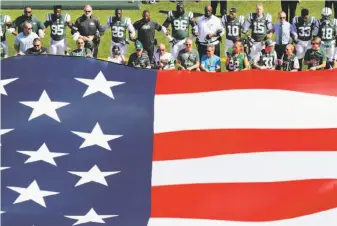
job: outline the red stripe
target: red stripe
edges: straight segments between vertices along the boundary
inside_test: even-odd
[[[292,218],[310,214],[330,209],[337,207],[337,180],[309,180],[273,183],[244,183],[222,184],[202,184],[152,187],[152,210],[151,217],[210,219],[240,221],[269,221]]]
[[[245,71],[232,73],[221,73],[216,75],[203,72],[173,71],[160,71],[158,74],[156,89],[156,94],[165,94],[188,93],[236,89],[277,89],[297,91],[335,96],[337,96],[337,70],[297,72],[267,71],[262,71],[253,70],[249,71]]]
[[[218,130],[206,130],[184,131],[165,133],[155,134],[154,141],[154,149],[153,160],[168,160],[192,158],[211,156],[223,154],[248,153],[261,152],[286,151],[337,151],[337,129],[273,129],[220,129]]]

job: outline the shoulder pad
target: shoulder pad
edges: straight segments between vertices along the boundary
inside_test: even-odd
[[[272,21],[272,17],[271,14],[267,13],[265,18],[267,18],[265,19],[271,22]]]

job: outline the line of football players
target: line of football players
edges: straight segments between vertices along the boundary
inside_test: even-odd
[[[226,37],[224,51],[229,56],[235,42],[239,41],[244,43],[247,47],[246,52],[251,59],[256,58],[259,53],[264,49],[264,42],[271,38],[273,26],[272,21],[272,17],[269,13],[265,13],[262,4],[258,4],[254,13],[250,13],[246,19],[243,15],[239,15],[236,8],[232,8],[228,14],[226,14],[220,19],[213,15],[210,6],[205,8],[205,14],[195,19],[193,13],[185,10],[183,3],[179,2],[175,11],[169,11],[167,18],[162,25],[150,19],[150,11],[143,11],[143,18],[132,24],[130,17],[124,17],[121,9],[115,10],[115,15],[109,17],[105,25],[96,28],[102,32],[109,28],[112,30],[111,47],[118,46],[121,54],[125,56],[126,52],[127,46],[131,41],[141,41],[150,58],[152,58],[156,46],[155,31],[160,31],[166,36],[170,43],[171,52],[175,60],[180,50],[184,49],[186,39],[192,37],[196,42],[200,57],[206,54],[206,47],[210,44],[215,45],[215,54],[220,55],[220,44],[223,34],[226,33]],[[337,19],[331,18],[332,12],[331,8],[324,7],[321,12],[321,18],[319,19],[309,15],[309,11],[305,9],[300,16],[296,16],[291,23],[292,28],[292,42],[296,47],[296,55],[301,64],[306,52],[311,48],[311,40],[315,37],[321,38],[321,48],[328,59],[327,68],[333,67],[333,63],[337,56],[336,42],[337,34]],[[67,49],[66,38],[66,28],[68,27],[72,30],[73,38],[76,41],[81,35],[76,32],[76,28],[72,22],[70,14],[62,14],[62,6],[56,6],[53,13],[47,15],[44,24],[37,18],[33,16],[31,7],[26,7],[23,15],[17,18],[12,23],[9,15],[0,15],[0,25],[1,42],[6,56],[8,56],[8,46],[6,42],[6,31],[15,35],[22,32],[22,24],[27,21],[33,24],[33,31],[43,38],[46,28],[50,27],[50,36],[51,38],[49,50],[50,54],[64,55]],[[238,62],[232,62],[231,68],[235,68]],[[268,54],[266,54],[264,61],[270,61]],[[170,25],[173,32],[167,32]],[[221,23],[221,27],[216,25]]]

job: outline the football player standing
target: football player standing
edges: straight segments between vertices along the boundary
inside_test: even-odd
[[[230,54],[229,51],[230,48],[233,48],[234,43],[241,38],[241,32],[243,28],[244,22],[244,16],[237,16],[237,9],[235,8],[231,8],[228,15],[225,14],[222,18],[222,23],[226,31],[225,54],[226,52],[227,56]]]
[[[302,70],[302,66],[303,58],[307,50],[311,48],[312,30],[313,32],[316,21],[316,18],[312,16],[309,16],[309,10],[305,8],[304,7],[301,11],[301,16],[297,16],[293,18],[292,25],[292,38],[294,42],[296,45],[296,55],[299,61],[300,71]]]
[[[129,31],[130,39],[133,40],[135,36],[135,29],[133,26],[129,17],[123,17],[123,13],[122,9],[119,8],[115,10],[115,16],[110,16],[107,21],[106,25],[103,28],[104,31],[110,27],[111,28],[112,36],[111,45],[110,50],[114,46],[118,46],[120,49],[120,53],[124,58],[127,52],[127,45],[129,42],[127,39],[126,35],[126,31]]]
[[[72,24],[70,15],[68,14],[62,14],[62,6],[60,5],[55,5],[54,8],[54,12],[53,14],[49,14],[49,12],[46,16],[46,20],[44,24],[47,29],[50,26],[51,33],[50,34],[51,39],[50,42],[49,53],[55,55],[65,55],[65,52],[67,48],[66,39],[66,27],[72,28]]]
[[[191,12],[185,12],[184,8],[184,4],[182,2],[178,2],[176,7],[176,11],[170,11],[169,10],[167,19],[164,22],[162,26],[166,28],[168,28],[170,24],[172,27],[172,35],[167,34],[167,37],[170,42],[170,45],[171,53],[174,59],[176,59],[178,55],[179,51],[185,48],[185,43],[186,39],[189,35],[189,31],[190,25],[192,28],[192,32],[195,36],[196,34],[197,27],[195,22],[193,19],[193,13]]]
[[[257,4],[256,7],[256,13],[250,13],[244,25],[244,29],[243,33],[247,34],[250,28],[252,30],[251,34],[254,41],[251,50],[251,57],[254,59],[264,47],[265,46],[261,43],[267,38],[271,38],[271,33],[269,32],[273,29],[272,22],[272,18],[271,14],[267,13],[264,13],[264,8],[262,4]]]
[[[322,18],[318,20],[316,20],[316,23],[314,29],[314,36],[316,36],[320,37],[321,41],[321,47],[320,47],[324,52],[327,58],[326,69],[332,68],[334,59],[336,45],[337,25],[337,19],[331,18],[332,12],[331,8],[325,7],[324,7],[321,12]]]

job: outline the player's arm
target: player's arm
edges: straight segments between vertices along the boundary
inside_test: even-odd
[[[268,30],[267,31],[266,37],[270,39],[272,38],[272,34],[275,32],[274,27],[274,25],[272,23],[272,18],[271,14],[267,14],[266,19],[266,25]]]
[[[14,35],[15,36],[19,35],[18,34],[17,30],[16,32],[16,27],[18,26],[19,22],[18,22],[20,17],[17,17],[12,23],[10,29],[9,27],[8,32]]]
[[[129,32],[129,36],[130,40],[134,40],[135,39],[136,31],[134,27],[131,22],[131,20],[132,19],[128,18],[127,23],[127,27]]]
[[[65,19],[67,25],[71,30],[73,25],[73,24],[71,20],[71,16],[68,14],[66,14]]]
[[[251,26],[252,20],[252,13],[250,13],[247,18],[248,19],[244,22],[243,29],[243,33],[246,34],[247,34]]]
[[[192,35],[194,36],[198,36],[198,27],[196,21],[195,21],[193,12],[190,12],[189,15],[189,23],[192,28]]]
[[[46,30],[46,28],[44,24],[41,20],[37,19],[38,29],[38,34],[40,38],[44,38]]]
[[[162,26],[156,22],[154,22],[155,24],[155,28],[159,33],[159,31],[165,35],[166,37],[167,31],[166,27]]]
[[[109,16],[106,23],[102,28],[103,31],[107,30],[110,26],[112,19],[112,18],[113,17]]]
[[[95,35],[96,39],[97,38],[104,35],[104,31],[106,30],[102,29],[105,27],[101,26],[100,22],[98,18],[95,19],[95,24],[97,29],[97,33]]]
[[[313,33],[312,31],[313,37],[317,37],[319,32],[320,22],[319,20],[316,20],[313,27]]]
[[[298,42],[298,35],[297,28],[296,24],[297,24],[298,17],[294,17],[292,22],[291,25],[291,31],[290,33],[293,40],[295,44]]]
[[[249,70],[249,61],[247,55],[245,55],[244,60],[244,69],[241,70]]]
[[[173,42],[171,41],[175,42],[174,38],[168,33],[167,28],[169,28],[169,27],[172,22],[172,11],[170,11],[169,10],[168,15],[163,24],[162,23],[162,27],[165,27],[166,29],[166,33],[165,35],[167,39],[171,42]]]

